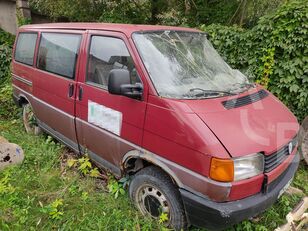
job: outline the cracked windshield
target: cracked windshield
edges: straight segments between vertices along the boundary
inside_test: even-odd
[[[205,33],[177,31],[157,31],[153,32],[135,33],[133,37],[143,61],[159,95],[167,98],[188,99],[218,97],[228,95],[233,95],[246,90],[254,86],[240,71],[232,69],[220,56],[209,41]]]

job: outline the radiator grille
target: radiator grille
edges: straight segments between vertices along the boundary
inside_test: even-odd
[[[268,93],[264,90],[263,89],[259,91],[250,95],[245,96],[230,100],[224,101],[222,102],[223,106],[227,109],[230,109],[239,107],[250,104],[257,101],[261,100],[267,96],[268,96]]]
[[[289,142],[284,146],[275,152],[268,156],[265,156],[265,163],[264,170],[265,172],[269,172],[273,170],[287,158],[289,154]],[[292,151],[293,151],[297,144],[297,137],[294,137],[291,142],[292,142]]]

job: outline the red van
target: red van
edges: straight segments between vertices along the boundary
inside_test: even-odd
[[[168,215],[167,225],[177,230],[186,229],[190,224],[216,230],[224,228],[256,215],[272,205],[290,183],[298,166],[297,142],[298,122],[294,115],[275,97],[262,87],[251,82],[240,72],[231,68],[217,53],[207,38],[207,34],[195,29],[175,27],[93,23],[57,23],[24,26],[19,29],[15,43],[12,70],[13,96],[17,104],[23,107],[23,120],[27,131],[36,133],[42,130],[50,134],[78,153],[88,154],[97,165],[106,168],[117,177],[130,176],[129,195],[142,214],[157,218],[164,212]]]

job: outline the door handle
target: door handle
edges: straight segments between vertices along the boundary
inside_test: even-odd
[[[68,97],[71,98],[73,96],[74,92],[74,85],[75,84],[71,83],[69,85]]]
[[[83,89],[80,85],[79,87],[79,96],[78,97],[79,101],[81,101],[83,96]]]

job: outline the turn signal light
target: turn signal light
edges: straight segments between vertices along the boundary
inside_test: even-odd
[[[226,182],[230,182],[234,180],[234,164],[233,160],[220,159],[216,158],[212,158],[211,161],[210,174],[210,178],[217,181]]]

